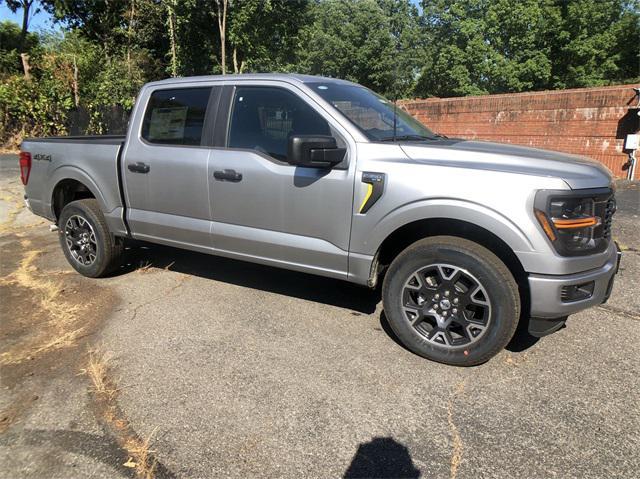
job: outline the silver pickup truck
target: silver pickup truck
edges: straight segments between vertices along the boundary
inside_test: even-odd
[[[355,83],[313,76],[267,74],[184,78],[150,83],[142,87],[125,136],[27,138],[21,146],[20,165],[28,208],[57,224],[61,246],[70,264],[84,276],[99,277],[109,273],[118,263],[126,237],[331,277],[375,288],[381,281],[384,312],[391,327],[404,346],[425,358],[458,366],[483,363],[506,346],[520,324],[539,337],[561,327],[568,315],[608,300],[621,254],[611,238],[611,220],[616,207],[610,173],[600,164],[581,157],[509,145],[449,138],[434,133],[381,96]]]

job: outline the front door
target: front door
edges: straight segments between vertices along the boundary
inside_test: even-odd
[[[226,147],[213,149],[209,159],[210,191],[215,249],[222,254],[346,279],[348,267],[348,250],[351,221],[355,163],[352,158],[355,148],[345,140],[346,134],[336,131],[339,126],[328,122],[320,107],[302,96],[294,87],[256,86],[236,86],[232,99]],[[347,159],[339,168],[327,169],[297,167],[287,163],[288,138],[295,134],[333,135],[340,146],[348,148]]]

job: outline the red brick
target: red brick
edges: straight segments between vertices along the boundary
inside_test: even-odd
[[[627,154],[622,151],[623,140],[616,138],[619,120],[628,112],[629,106],[637,104],[633,99],[633,85],[581,89],[439,99],[435,98],[420,100],[404,100],[400,102],[403,108],[433,130],[450,136],[474,139],[480,139],[517,144],[565,152],[590,157],[603,163],[618,177],[626,177],[626,172],[620,168],[627,162]]]

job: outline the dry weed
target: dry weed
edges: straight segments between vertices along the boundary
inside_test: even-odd
[[[450,461],[450,479],[455,479],[457,475],[457,472],[462,460],[463,452],[463,443],[457,427],[454,421],[454,407],[455,401],[464,391],[465,384],[466,380],[462,380],[458,385],[447,405],[447,416],[452,442],[452,451]]]
[[[83,332],[83,327],[74,327],[79,317],[79,313],[90,305],[85,303],[82,307],[65,300],[61,295],[63,288],[52,281],[48,280],[37,274],[38,270],[35,264],[36,259],[42,254],[42,250],[28,250],[31,246],[30,240],[21,240],[21,246],[27,251],[16,270],[1,280],[2,284],[13,284],[31,291],[33,296],[38,302],[38,309],[47,315],[47,328],[42,330],[37,338],[26,345],[19,345],[11,351],[5,352],[0,356],[0,364],[17,364],[36,354],[73,345]]]
[[[151,269],[153,266],[152,262],[147,261],[143,263],[141,262],[136,270],[137,273],[145,274],[151,272]]]
[[[116,398],[118,391],[113,381],[109,376],[110,362],[113,357],[109,354],[96,349],[90,351],[86,368],[80,370],[82,373],[88,376],[92,384],[91,391],[99,397],[99,399],[109,403],[113,402]]]
[[[91,384],[90,391],[94,396],[101,412],[102,418],[115,434],[118,442],[127,454],[127,459],[123,466],[134,469],[138,477],[146,479],[152,479],[155,475],[157,461],[153,458],[153,452],[150,447],[151,439],[155,430],[144,440],[138,437],[132,430],[128,422],[120,411],[117,405],[117,397],[120,390],[111,374],[111,367],[112,355],[98,348],[89,352],[87,366],[80,372],[89,377]]]

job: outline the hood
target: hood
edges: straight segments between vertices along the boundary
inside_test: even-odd
[[[417,143],[407,142],[400,145],[409,158],[415,161],[446,166],[499,171],[538,176],[561,178],[573,189],[609,187],[612,177],[610,171],[600,163],[584,157],[551,151],[499,143],[450,139],[437,140],[439,141]]]

